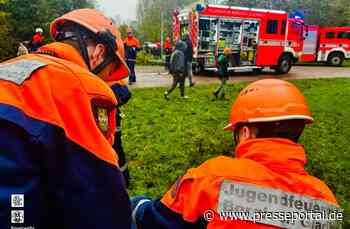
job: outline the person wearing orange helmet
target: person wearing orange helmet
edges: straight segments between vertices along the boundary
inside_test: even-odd
[[[128,27],[127,30],[127,37],[124,41],[125,52],[126,62],[130,70],[129,83],[130,85],[134,83],[136,83],[136,77],[135,68],[137,52],[140,48],[140,43],[138,39],[134,37],[133,29],[130,27]]]
[[[337,202],[333,194],[324,182],[310,175],[305,171],[306,155],[303,146],[298,141],[306,125],[313,122],[306,100],[300,91],[291,83],[275,79],[267,79],[254,82],[241,91],[232,107],[230,121],[225,129],[234,133],[234,139],[236,143],[235,158],[222,156],[208,160],[196,168],[189,169],[160,200],[152,200],[146,197],[137,197],[131,200],[133,209],[133,221],[140,228],[218,228],[222,229],[247,228],[271,229],[276,228],[327,228],[335,222],[319,220],[315,217],[305,220],[305,216],[313,211],[328,215],[339,210]]]
[[[41,47],[36,53],[24,55],[0,64],[0,152],[0,171],[3,176],[0,180],[0,228],[10,228],[17,225],[27,228],[82,228],[86,229],[107,228],[131,228],[131,213],[130,202],[125,187],[125,182],[118,165],[118,157],[112,146],[116,129],[115,117],[116,113],[117,99],[106,82],[117,81],[128,77],[129,71],[124,61],[123,48],[120,35],[113,23],[101,13],[93,9],[79,9],[65,14],[52,22],[50,31],[54,42]]]

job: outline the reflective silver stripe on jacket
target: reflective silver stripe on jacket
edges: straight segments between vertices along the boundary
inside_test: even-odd
[[[221,216],[230,214],[234,217],[243,216],[238,213],[246,212],[251,217],[243,218],[245,219],[237,218],[243,220],[253,221],[256,223],[266,224],[283,228],[294,229],[315,229],[319,224],[320,228],[332,228],[338,222],[327,220],[316,220],[304,219],[286,220],[287,216],[310,216],[310,212],[315,212],[323,213],[327,216],[341,212],[341,210],[334,205],[325,201],[306,196],[277,189],[256,186],[254,185],[224,180],[220,188],[220,193],[217,212]],[[267,218],[258,213],[263,212],[276,215],[276,217],[271,218]],[[284,216],[284,218],[278,216]]]
[[[32,73],[38,69],[47,65],[47,64],[38,60],[19,60],[19,61],[11,63],[0,64],[0,79],[12,82],[18,85],[21,85],[24,81],[30,77]]]

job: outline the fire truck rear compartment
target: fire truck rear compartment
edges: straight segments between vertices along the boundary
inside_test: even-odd
[[[230,57],[230,67],[234,68],[242,66],[256,66],[256,58],[257,44],[259,43],[258,36],[260,24],[258,20],[252,20],[228,18],[206,17],[200,17],[199,24],[199,46],[198,53],[199,61],[207,69],[215,66],[215,57],[223,53],[224,48],[232,48],[232,54]]]

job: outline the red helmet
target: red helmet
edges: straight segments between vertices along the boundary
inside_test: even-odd
[[[123,44],[120,33],[117,28],[113,23],[113,22],[98,11],[94,9],[79,9],[70,12],[58,18],[52,22],[50,30],[52,37],[55,41],[59,32],[58,26],[64,26],[66,22],[72,22],[77,24],[81,26],[96,35],[99,35],[107,31],[112,35],[113,39],[113,44],[110,46],[113,47],[114,53],[118,61],[118,65],[113,73],[104,80],[108,81],[112,81],[119,80],[125,78],[129,75],[129,70],[124,60],[124,49]]]
[[[260,80],[250,84],[246,88],[241,91],[231,109],[230,122],[225,128],[225,130],[234,131],[238,123],[249,123],[268,122],[299,119],[304,120],[308,124],[312,123],[313,119],[309,110],[305,99],[299,89],[292,84],[286,81],[275,79],[267,79],[263,80]]]

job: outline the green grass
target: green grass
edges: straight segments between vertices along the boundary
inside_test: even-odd
[[[232,135],[222,130],[228,119],[231,103],[239,91],[245,84],[228,85],[228,92],[231,101],[212,101],[211,95],[216,85],[200,86],[190,89],[186,88],[186,92],[190,97],[188,101],[179,100],[179,90],[174,91],[170,101],[165,101],[163,97],[164,88],[142,89],[134,90],[133,99],[122,109],[126,115],[124,121],[123,132],[124,146],[129,160],[132,179],[130,190],[130,196],[144,194],[154,197],[160,197],[166,192],[176,179],[180,175],[189,168],[196,166],[210,158],[220,155],[231,155],[234,148],[232,141]],[[293,82],[305,93],[315,120],[314,124],[307,128],[302,138],[302,142],[305,146],[308,153],[308,161],[307,170],[313,175],[325,181],[336,194],[338,201],[345,210],[346,223],[343,228],[350,228],[350,142],[350,79],[328,79],[324,80],[302,80]]]

